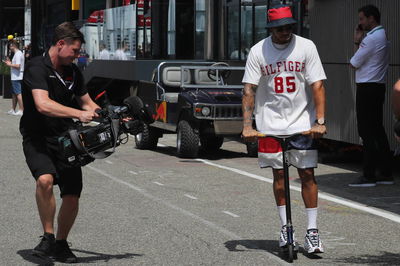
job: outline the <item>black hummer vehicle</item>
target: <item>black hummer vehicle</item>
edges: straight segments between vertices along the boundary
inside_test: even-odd
[[[151,81],[140,80],[137,84],[136,93],[148,107],[156,122],[146,126],[143,132],[135,137],[136,147],[140,149],[154,149],[157,145],[158,139],[165,133],[177,133],[177,153],[179,157],[196,158],[200,147],[206,151],[211,152],[219,149],[223,143],[224,137],[229,136],[240,136],[242,129],[242,90],[243,86],[240,81],[235,84],[226,84],[229,76],[236,76],[236,80],[240,80],[243,75],[244,67],[232,67],[225,63],[195,62],[161,62],[155,70]],[[257,152],[257,145],[253,143],[247,143],[247,152],[253,157]]]

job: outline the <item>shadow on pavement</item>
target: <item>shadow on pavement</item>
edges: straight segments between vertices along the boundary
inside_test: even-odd
[[[49,258],[47,259],[32,255],[32,249],[24,249],[26,250],[21,250],[17,251],[18,256],[19,255],[25,260],[32,263],[32,264],[37,265],[46,266],[50,266],[54,265],[54,262]]]
[[[286,260],[287,255],[282,249],[278,247],[279,243],[275,240],[232,240],[224,243],[225,247],[230,251],[235,252],[245,252],[251,250],[263,250],[268,252],[282,259],[282,260]],[[304,254],[307,258],[317,260],[322,259],[322,257],[316,254],[307,254],[301,246],[298,253],[299,255]]]
[[[140,256],[143,256],[143,254],[128,253],[122,254],[108,254],[100,253],[89,251],[76,249],[72,249],[72,250],[78,258],[78,263],[94,263],[98,261],[108,262],[111,260],[117,260],[128,259]],[[54,261],[50,259],[42,258],[32,255],[32,249],[27,249],[25,250],[19,250],[17,253],[24,259],[36,265],[49,266],[54,265]],[[81,256],[81,254],[77,254],[74,252],[83,253],[90,256]]]
[[[336,259],[332,261],[335,263],[358,264],[369,265],[399,265],[400,258],[400,254],[396,253],[392,253],[384,251],[379,255],[373,255],[367,254],[354,256],[346,258]]]
[[[209,151],[207,152],[201,149],[200,148],[199,153],[197,158],[201,159],[214,160],[227,159],[236,158],[249,157],[246,153],[227,150],[221,149],[214,151]],[[171,156],[177,156],[176,151],[176,147],[169,146],[163,147],[158,146],[157,148],[152,151]]]
[[[361,173],[337,173],[335,174],[320,174],[316,176],[316,178],[318,185],[319,191],[324,192],[356,202],[398,214],[400,214],[400,181],[395,178],[395,185],[377,185],[374,187],[349,187],[348,184],[355,180]],[[300,184],[300,180],[296,178],[295,182]]]
[[[225,247],[230,251],[237,252],[243,252],[251,250],[251,249],[256,250],[264,250],[279,257],[280,248],[278,247],[278,243],[279,244],[277,240],[232,240],[224,243]]]

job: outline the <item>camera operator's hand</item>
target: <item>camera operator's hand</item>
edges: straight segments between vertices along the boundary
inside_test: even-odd
[[[95,112],[97,111],[91,110],[93,111],[81,111],[81,112],[79,116],[79,120],[80,122],[87,123],[93,120],[93,118],[95,118],[99,117],[99,114]]]

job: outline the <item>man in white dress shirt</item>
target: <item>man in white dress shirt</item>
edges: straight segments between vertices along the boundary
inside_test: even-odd
[[[359,21],[354,40],[357,50],[350,61],[351,66],[356,69],[355,77],[357,86],[356,99],[356,103],[357,123],[359,135],[363,142],[364,152],[363,175],[353,182],[348,185],[352,187],[371,187],[377,184],[393,184],[392,169],[392,158],[388,141],[383,124],[383,106],[385,98],[386,88],[385,84],[389,61],[389,44],[385,30],[380,24],[380,13],[377,7],[371,5],[367,5],[358,10]],[[368,32],[365,36],[359,32],[363,30]],[[379,175],[376,174],[377,170],[379,170]]]

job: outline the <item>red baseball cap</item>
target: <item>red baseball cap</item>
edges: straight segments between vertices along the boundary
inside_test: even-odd
[[[267,12],[267,26],[265,27],[269,28],[278,27],[286,25],[293,24],[297,23],[297,22],[293,17],[292,12],[290,6],[284,5],[281,5],[270,8]]]

